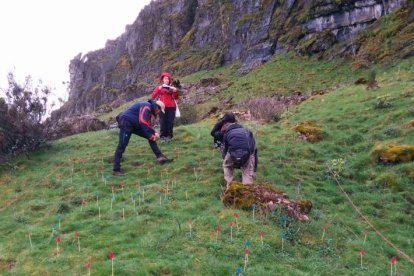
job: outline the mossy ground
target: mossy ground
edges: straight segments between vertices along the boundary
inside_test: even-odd
[[[414,139],[414,129],[404,127],[412,119],[414,72],[408,60],[386,70],[377,70],[380,89],[368,91],[363,86],[347,85],[328,94],[315,97],[284,113],[280,122],[263,125],[254,122],[242,123],[254,131],[259,151],[258,183],[267,183],[284,192],[293,200],[310,199],[313,205],[309,222],[293,222],[277,211],[266,218],[258,216],[252,221],[252,212],[235,210],[224,206],[219,199],[223,184],[220,153],[213,149],[209,133],[215,121],[211,120],[176,128],[173,144],[159,144],[167,156],[175,159],[174,163],[158,167],[146,141],[136,137],[132,138],[125,154],[123,166],[130,174],[120,179],[111,176],[113,154],[118,138],[117,130],[107,130],[64,138],[26,157],[16,159],[1,168],[0,184],[2,189],[0,213],[2,220],[0,227],[0,272],[6,275],[83,275],[87,273],[85,262],[89,259],[92,264],[92,275],[108,275],[111,271],[111,264],[108,258],[109,251],[115,251],[115,275],[230,275],[235,273],[237,267],[243,267],[245,241],[251,242],[246,275],[385,275],[389,273],[389,260],[394,255],[398,255],[398,271],[408,276],[413,266],[377,236],[357,214],[327,172],[329,162],[334,159],[344,159],[344,166],[339,173],[341,183],[354,202],[379,231],[409,256],[414,257],[414,208],[414,162],[391,165],[382,165],[372,161],[369,154],[377,142],[397,142],[410,145]],[[309,143],[298,138],[292,127],[302,121],[314,121],[323,129],[324,139],[317,143]],[[383,109],[375,109],[376,98],[387,95],[393,106]],[[230,239],[230,222],[234,221],[233,213],[239,213],[239,230],[233,229],[233,240]],[[143,194],[145,189],[145,201],[134,209],[131,195]],[[54,256],[56,233],[62,237],[60,256]],[[154,187],[165,187],[168,181],[169,194],[159,193]],[[52,236],[52,224],[58,224],[59,214],[62,226]],[[80,233],[81,249],[80,253],[74,237],[76,230]],[[110,210],[113,184],[117,187],[112,211]],[[361,269],[359,252],[363,247],[366,251]],[[221,228],[220,239],[216,242],[216,229],[219,224]],[[365,245],[363,233],[365,229],[370,230]],[[28,236],[30,231],[34,248],[31,251]],[[191,238],[188,223],[191,218],[193,222]],[[260,230],[264,232],[263,247],[259,236]],[[121,181],[127,183],[123,192],[119,187]],[[102,218],[98,218],[97,194]],[[322,239],[323,226],[328,226],[328,230]],[[282,248],[281,233],[287,238]],[[176,181],[173,188],[171,181],[175,175]],[[122,218],[123,207],[125,211],[125,222]],[[89,201],[82,207],[82,199]]]

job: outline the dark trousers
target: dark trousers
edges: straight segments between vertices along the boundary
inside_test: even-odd
[[[125,119],[118,122],[119,128],[120,128],[118,145],[115,152],[113,170],[118,172],[121,168],[121,162],[122,156],[126,148],[133,133],[137,135],[141,136],[138,131],[134,130],[133,126]],[[162,154],[156,142],[148,140],[150,146],[153,152],[157,158],[161,156]]]
[[[166,107],[165,109],[165,113],[160,112],[160,136],[163,137],[173,137],[173,127],[175,116],[176,108],[174,107]]]

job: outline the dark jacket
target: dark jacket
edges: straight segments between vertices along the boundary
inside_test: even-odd
[[[223,140],[224,144],[223,156],[225,156],[227,152],[234,152],[237,150],[243,150],[247,151],[251,154],[255,153],[256,147],[255,140],[251,131],[243,127],[237,123],[231,123],[225,131]]]
[[[214,126],[211,132],[211,136],[213,136],[213,143],[218,147],[220,147],[223,142],[224,135],[221,131],[221,129],[223,126],[225,122],[223,120],[219,120]]]
[[[229,122],[232,123],[236,122],[236,120],[235,116],[231,113],[226,113],[214,126],[211,132],[211,136],[213,137],[213,143],[217,146],[215,147],[220,147],[223,142],[224,134],[221,130],[221,129],[225,123]]]
[[[150,100],[146,102],[140,102],[136,103],[126,110],[117,116],[117,121],[120,128],[124,128],[133,133],[145,138],[149,140],[155,141],[155,131],[151,125],[151,120],[155,113],[156,106],[155,101]]]
[[[224,130],[224,134],[223,143],[224,141],[223,158],[224,158],[228,151],[234,162],[235,167],[239,167],[243,166],[250,156],[254,153],[255,161],[254,169],[256,172],[258,163],[258,158],[256,144],[255,140],[251,131],[243,127],[237,123],[232,123]],[[234,157],[242,157],[243,161],[238,165],[235,161]]]

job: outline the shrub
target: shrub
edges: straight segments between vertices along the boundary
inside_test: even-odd
[[[390,143],[388,144],[379,144],[372,150],[370,154],[373,159],[377,162],[385,164],[394,163],[414,161],[414,146],[406,144],[394,143]]]
[[[197,121],[197,111],[194,105],[182,103],[182,104],[179,105],[179,109],[181,114],[181,117],[180,118],[176,118],[174,123],[175,125],[176,126],[189,124],[196,123]]]
[[[384,134],[390,137],[397,137],[401,135],[401,130],[396,128],[389,128],[384,131]]]
[[[42,122],[46,113],[47,98],[50,93],[50,89],[40,83],[33,89],[31,76],[26,77],[24,84],[19,84],[14,78],[14,74],[8,73],[8,87],[5,91],[6,98],[0,98],[0,153],[4,156],[8,156],[31,151],[37,148],[46,141],[45,128]]]
[[[376,109],[380,109],[392,107],[392,103],[391,103],[389,95],[385,95],[383,96],[377,97],[377,101],[375,102],[374,107]]]
[[[253,119],[259,120],[263,120],[267,122],[271,122],[272,121],[276,122],[280,120],[280,117],[284,110],[287,105],[284,100],[277,97],[259,97],[255,98],[252,98],[241,103],[238,107],[249,110],[251,115]]]

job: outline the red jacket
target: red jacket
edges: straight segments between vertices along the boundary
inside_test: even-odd
[[[154,99],[159,98],[165,105],[165,107],[176,107],[176,104],[174,100],[178,100],[179,96],[178,92],[174,92],[170,91],[171,90],[167,88],[163,88],[162,85],[155,87],[155,89],[153,90],[151,98]],[[170,82],[169,84],[170,86],[172,82],[172,78],[171,75],[167,72],[165,72],[161,74],[160,81],[161,85],[163,83],[162,81],[165,76],[169,77]]]

